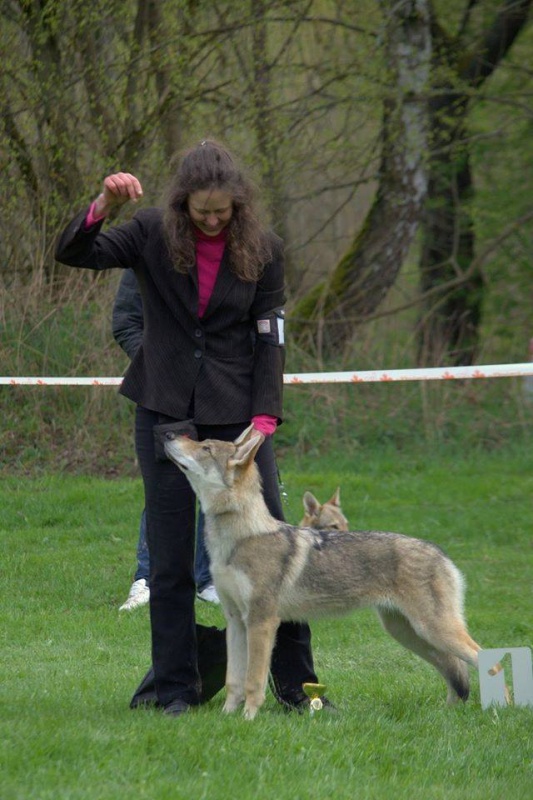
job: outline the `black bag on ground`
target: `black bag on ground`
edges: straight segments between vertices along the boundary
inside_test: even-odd
[[[198,652],[198,668],[201,680],[200,704],[207,702],[224,687],[225,679],[227,658],[225,630],[221,630],[215,627],[207,627],[196,624]],[[150,667],[134,694],[130,704],[131,709],[153,706],[159,706],[156,693],[153,667]]]

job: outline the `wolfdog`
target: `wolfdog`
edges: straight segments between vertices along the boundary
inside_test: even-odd
[[[319,530],[326,530],[349,531],[348,521],[342,511],[340,501],[340,486],[331,498],[322,505],[311,492],[307,491],[303,495],[304,517],[300,523],[300,527],[310,527]]]
[[[477,669],[479,646],[468,634],[463,614],[463,579],[458,569],[436,544],[396,533],[380,531],[349,532],[319,531],[278,521],[270,515],[263,498],[259,473],[254,458],[265,437],[250,426],[233,443],[214,440],[197,441],[170,433],[165,445],[166,455],[184,472],[200,501],[206,520],[206,542],[214,581],[226,617],[228,655],[224,712],[234,712],[244,700],[244,718],[253,719],[264,701],[271,654],[280,621],[304,621],[318,617],[338,615],[363,607],[375,607],[385,630],[399,642],[434,666],[447,682],[449,703],[467,699],[469,692],[468,663]]]

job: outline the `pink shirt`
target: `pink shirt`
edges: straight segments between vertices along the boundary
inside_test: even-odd
[[[194,226],[194,232],[196,239],[196,255],[198,278],[199,299],[198,306],[198,316],[201,318],[205,312],[214,287],[223,255],[227,236],[227,231],[225,228],[218,234],[214,236],[209,236]]]

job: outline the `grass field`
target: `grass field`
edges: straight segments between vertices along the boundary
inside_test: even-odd
[[[133,798],[220,800],[233,797],[286,799],[327,798],[451,800],[529,799],[533,796],[533,708],[480,709],[478,675],[472,675],[472,695],[466,706],[446,707],[444,682],[432,669],[388,639],[369,610],[347,618],[312,624],[316,667],[340,713],[337,717],[287,715],[270,696],[255,722],[222,715],[223,694],[185,718],[169,719],[154,711],[128,711],[131,692],[149,664],[148,608],[127,614],[117,612],[131,581],[139,515],[142,505],[140,481],[52,475],[32,479],[4,479],[0,491],[2,554],[2,681],[0,685],[0,797],[4,800],[119,800]],[[364,452],[350,464],[337,457],[306,463],[282,462],[289,521],[300,520],[302,491],[309,488],[325,501],[340,484],[344,509],[354,528],[386,528],[428,538],[444,547],[467,577],[467,615],[472,635],[485,647],[533,646],[532,453],[526,443],[467,456],[443,452]],[[196,611],[201,622],[223,626],[221,610],[201,603]]]

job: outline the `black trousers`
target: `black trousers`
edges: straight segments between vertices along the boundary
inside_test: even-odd
[[[152,645],[152,658],[158,702],[164,706],[178,698],[193,705],[198,703],[201,689],[197,658],[197,631],[194,610],[196,588],[194,578],[195,516],[195,496],[184,474],[170,460],[155,460],[153,426],[176,420],[138,406],[136,413],[136,448],[144,484],[147,525],[147,538],[150,555],[150,610]],[[278,694],[288,699],[301,692],[302,682],[319,682],[314,671],[309,627],[305,624],[281,623],[272,659],[271,670]],[[262,478],[265,501],[274,518],[283,519],[276,463],[271,437],[267,437],[257,454],[256,459]],[[209,439],[233,440],[245,429],[245,424],[218,426],[196,426],[200,440]]]

